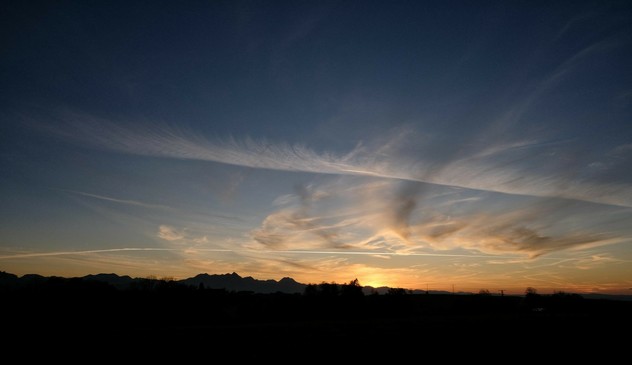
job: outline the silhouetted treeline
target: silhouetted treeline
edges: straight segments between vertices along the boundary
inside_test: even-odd
[[[191,308],[218,310],[223,315],[210,319],[214,316],[205,316],[205,320],[217,322],[248,319],[293,320],[297,318],[326,318],[347,319],[357,317],[406,317],[423,315],[513,313],[536,315],[546,315],[556,313],[619,313],[632,309],[631,302],[585,299],[579,295],[560,292],[550,295],[539,295],[535,289],[528,288],[524,297],[514,296],[494,296],[483,290],[476,295],[434,295],[416,294],[401,288],[389,288],[385,295],[365,295],[362,287],[357,279],[344,284],[326,283],[303,285],[304,293],[289,294],[281,292],[266,294],[245,290],[236,291],[223,288],[207,288],[203,281],[193,285],[167,278],[143,278],[118,280],[118,276],[107,276],[111,282],[95,280],[93,276],[82,278],[45,277],[37,275],[26,275],[22,278],[0,271],[0,293],[5,297],[3,305],[15,305],[18,310],[34,305],[49,306],[64,303],[68,304],[89,302],[98,307],[108,303],[117,303],[121,305],[142,306],[144,311],[150,311],[168,303],[174,308],[182,307],[186,303]],[[348,304],[354,309],[343,314],[336,310]],[[233,279],[241,277],[234,274],[226,274]],[[188,315],[192,310],[182,308]],[[183,314],[182,321],[187,317]]]
[[[535,341],[541,346],[554,343],[560,337],[580,343],[598,333],[598,340],[619,341],[620,337],[613,337],[611,327],[627,328],[632,322],[632,302],[587,299],[571,294],[539,295],[535,292],[522,296],[423,294],[411,294],[408,290],[394,288],[385,295],[364,295],[359,282],[355,280],[345,284],[327,283],[306,285],[303,294],[269,293],[208,288],[203,282],[190,286],[180,281],[153,278],[135,279],[122,289],[117,278],[111,283],[83,278],[50,278],[34,275],[18,278],[12,274],[0,273],[0,311],[3,315],[2,330],[12,339],[28,339],[40,344],[49,341],[67,341],[68,335],[76,343],[91,347],[94,343],[134,343],[148,339],[171,344],[177,342],[218,350],[236,345],[243,349],[239,356],[256,359],[276,348],[309,351],[319,343],[320,348],[309,358],[328,358],[324,349],[330,344],[376,344],[377,348],[398,348],[405,344],[411,347],[420,344],[436,346],[446,343],[469,343],[474,339],[483,339],[497,346],[516,346],[526,340]],[[146,348],[156,352],[158,348],[155,344]],[[105,337],[99,342],[93,339]]]
[[[355,279],[346,284],[338,284],[334,282],[330,283],[323,282],[320,284],[308,284],[305,289],[305,296],[319,296],[334,297],[338,296],[349,297],[360,297],[364,295],[362,288],[357,279]]]

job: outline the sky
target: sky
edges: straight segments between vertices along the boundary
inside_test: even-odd
[[[263,279],[290,277],[305,283],[359,281],[364,285],[475,292],[481,289],[519,293],[532,286],[545,293],[556,291],[632,294],[632,4],[627,1],[110,1],[9,1],[0,3],[0,270],[19,274],[75,276],[104,272],[126,275],[186,278],[201,273],[233,273]]]

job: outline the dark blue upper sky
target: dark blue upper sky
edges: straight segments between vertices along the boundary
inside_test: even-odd
[[[369,124],[388,125],[417,122],[418,115],[441,119],[441,123],[467,131],[476,130],[496,114],[541,86],[537,84],[557,73],[569,60],[570,73],[543,90],[528,124],[539,126],[553,123],[567,133],[592,133],[605,123],[620,120],[629,110],[629,86],[632,80],[630,48],[620,44],[630,42],[630,7],[624,2],[545,2],[537,6],[532,2],[357,2],[192,2],[177,4],[170,2],[9,2],[3,6],[2,106],[6,112],[35,107],[82,109],[106,117],[142,118],[199,125],[216,133],[261,134],[282,138],[293,138],[298,134],[330,139],[318,134],[318,126],[360,103],[371,104],[340,122],[356,128]],[[598,55],[569,59],[596,44]],[[624,126],[610,128],[611,139],[619,136]],[[547,121],[536,109],[548,108]],[[617,109],[611,105],[618,96],[623,99]],[[609,115],[600,112],[607,106]]]
[[[291,249],[297,240],[336,248],[377,249],[456,249],[536,255],[570,248],[630,244],[630,232],[622,222],[631,220],[632,192],[632,7],[628,1],[194,1],[4,1],[0,6],[0,171],[1,247],[13,251],[162,245],[168,229],[248,249],[278,241]],[[360,225],[359,211],[390,209],[394,210],[382,230]],[[513,214],[516,219],[490,231],[443,227],[447,218],[489,225]],[[319,187],[344,196],[334,204],[306,203],[303,191],[318,195]],[[437,198],[456,191],[473,206],[453,205]],[[557,224],[517,214],[528,210],[540,214],[542,210],[561,221]],[[235,220],[204,228],[205,217],[223,214]],[[377,199],[368,210],[360,190]],[[572,238],[578,227],[586,228],[584,241]],[[353,225],[348,216],[336,222],[334,211],[355,216]],[[279,220],[281,212],[307,221]],[[78,229],[60,229],[71,222],[81,222]],[[161,212],[125,211],[160,207]],[[378,180],[387,185],[373,192]],[[449,234],[433,233],[438,225]]]

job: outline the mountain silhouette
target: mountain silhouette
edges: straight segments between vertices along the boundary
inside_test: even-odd
[[[242,277],[234,272],[230,274],[210,275],[206,273],[198,275],[192,278],[184,279],[179,282],[189,286],[200,286],[202,283],[206,288],[213,289],[225,289],[229,291],[248,291],[258,293],[273,293],[277,292],[288,293],[302,293],[307,285],[296,282],[293,278],[285,277],[279,281],[273,280],[260,280],[249,277]]]
[[[278,281],[274,280],[259,280],[250,276],[242,277],[234,272],[225,274],[213,274],[203,273],[187,279],[170,281],[169,282],[197,288],[202,287],[209,289],[222,289],[231,292],[249,292],[265,294],[278,292],[292,294],[304,292],[306,284],[299,283],[290,277],[285,277]],[[99,274],[92,274],[77,278],[70,278],[74,280],[78,279],[88,282],[95,282],[106,283],[120,290],[143,287],[152,282],[157,283],[164,280],[153,278],[133,278],[126,275],[122,276],[112,273],[101,273]],[[7,289],[40,285],[51,279],[71,280],[53,276],[47,277],[35,274],[29,274],[19,277],[13,274],[0,271],[0,288]]]
[[[305,292],[307,284],[300,283],[289,277],[285,277],[277,281],[272,279],[264,280],[256,279],[250,276],[241,277],[237,272],[222,274],[213,274],[203,273],[190,278],[179,280],[167,280],[168,283],[190,287],[223,290],[230,292],[247,292],[264,294],[277,293],[296,294]],[[165,280],[155,278],[135,278],[125,275],[121,276],[111,273],[90,274],[82,277],[70,278],[65,278],[53,276],[49,277],[36,274],[26,274],[20,277],[0,270],[0,290],[8,290],[40,286],[52,281],[56,282],[80,279],[85,282],[105,283],[119,290],[123,290],[143,288],[152,288],[161,282],[165,283]],[[587,298],[594,299],[628,301],[632,301],[632,295],[620,295],[589,293],[581,295]],[[460,292],[452,293],[447,291],[433,290],[428,291],[417,289],[407,290],[408,294],[459,295],[472,295],[468,292]],[[362,291],[365,295],[378,294],[387,294],[393,288],[385,286],[379,287],[363,286]]]
[[[133,282],[139,279],[134,279],[126,275],[122,276],[112,273],[108,274],[100,273],[102,274],[89,275],[82,277],[83,280],[90,281],[94,281],[105,282],[113,286],[118,289],[128,289]]]

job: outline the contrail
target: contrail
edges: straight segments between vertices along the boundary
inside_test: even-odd
[[[11,255],[6,255],[0,256],[0,259],[9,259],[19,258],[40,257],[55,256],[72,255],[77,255],[97,253],[117,252],[124,251],[178,251],[182,249],[156,248],[115,248],[113,249],[101,249],[93,250],[71,251],[50,252],[32,253],[17,254]]]
[[[519,256],[507,256],[467,254],[457,254],[425,253],[414,253],[392,252],[353,251],[317,251],[295,250],[235,250],[232,252],[251,252],[274,253],[301,254],[332,255],[374,255],[397,256],[410,256],[433,257],[453,257],[476,258],[486,258],[490,259],[494,258],[515,259],[524,258]],[[538,257],[541,259],[545,259],[550,260],[559,258],[545,257]]]
[[[65,192],[79,195],[112,202],[123,204],[143,207],[148,208],[157,208],[161,209],[170,210],[171,208],[167,206],[155,204],[146,203],[134,200],[123,199],[119,199],[106,196],[89,193],[80,191],[63,189],[55,189],[57,190]]]
[[[264,250],[242,249],[210,249],[194,249],[194,251],[205,252],[244,253],[283,254],[333,255],[376,255],[399,256],[440,257],[484,258],[493,259],[503,258],[506,259],[515,259],[521,257],[515,256],[477,255],[460,254],[426,253],[379,252],[365,251],[319,251],[297,250]],[[103,249],[75,251],[46,252],[36,253],[26,253],[0,256],[0,259],[11,259],[58,256],[73,255],[81,255],[97,253],[141,251],[183,252],[188,250],[184,248],[113,248],[111,249]],[[558,259],[546,257],[545,259]]]

